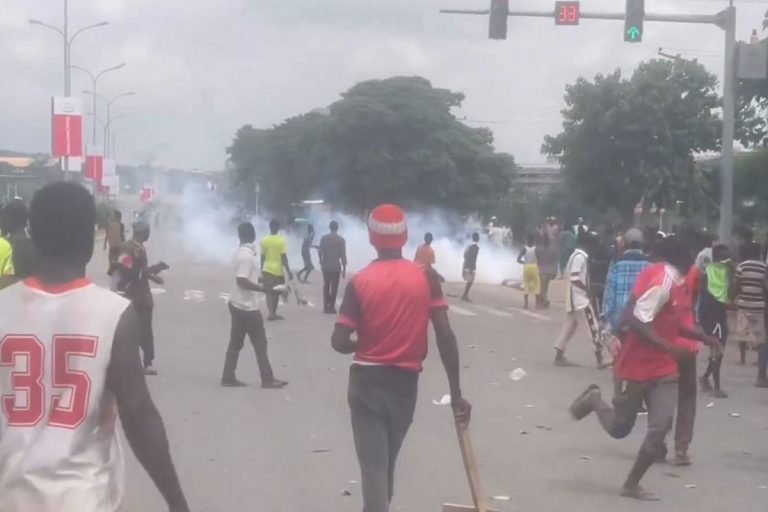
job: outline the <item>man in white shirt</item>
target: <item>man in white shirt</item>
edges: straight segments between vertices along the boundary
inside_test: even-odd
[[[563,326],[555,344],[556,356],[554,362],[555,366],[569,366],[573,365],[566,359],[564,354],[567,343],[572,339],[578,326],[578,318],[581,314],[585,315],[596,349],[595,353],[598,366],[602,364],[603,345],[601,339],[600,327],[588,293],[589,287],[589,257],[587,251],[592,236],[587,233],[583,233],[578,236],[577,248],[570,257],[564,271],[564,277],[566,284],[565,308],[566,316]]]
[[[267,351],[267,341],[258,293],[278,293],[273,289],[267,289],[257,283],[260,266],[254,243],[256,238],[255,228],[249,221],[238,225],[238,234],[241,244],[234,257],[233,264],[234,277],[233,286],[228,305],[232,319],[231,335],[226,355],[221,384],[225,387],[242,387],[247,385],[243,382],[238,380],[235,375],[239,354],[244,345],[245,334],[248,335],[255,351],[263,388],[268,389],[280,389],[289,383],[274,378]]]

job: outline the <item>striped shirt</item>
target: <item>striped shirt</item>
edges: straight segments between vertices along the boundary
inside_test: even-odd
[[[748,260],[739,264],[736,269],[735,276],[735,281],[738,287],[739,292],[735,302],[736,306],[740,310],[752,312],[763,312],[765,308],[765,295],[764,286],[767,267],[765,263],[755,260]]]

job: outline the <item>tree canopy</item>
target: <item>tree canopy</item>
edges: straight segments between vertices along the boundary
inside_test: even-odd
[[[342,98],[328,108],[297,116],[269,129],[257,129],[247,125],[240,129],[228,151],[233,168],[233,179],[236,184],[251,190],[258,182],[266,208],[284,213],[291,204],[312,197],[318,197],[361,213],[382,202],[394,202],[407,207],[437,206],[462,213],[486,212],[508,195],[516,167],[511,155],[494,152],[492,134],[488,129],[467,127],[454,116],[452,108],[459,107],[464,99],[464,94],[434,87],[426,79],[418,77],[395,77],[390,79],[361,82],[342,94]]]
[[[609,75],[597,75],[593,82],[582,78],[566,88],[563,130],[559,135],[546,137],[542,151],[558,157],[563,165],[567,186],[586,203],[601,209],[617,212],[625,220],[631,220],[636,205],[670,207],[678,201],[690,208],[702,202],[699,172],[694,164],[694,153],[718,149],[721,122],[715,111],[719,103],[716,89],[717,79],[696,62],[653,60],[639,66],[630,79],[624,79],[619,70]]]

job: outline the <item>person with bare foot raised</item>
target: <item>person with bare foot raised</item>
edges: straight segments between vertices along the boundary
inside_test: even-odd
[[[603,400],[599,386],[591,385],[571,404],[570,413],[578,421],[595,411],[604,430],[612,437],[618,439],[627,437],[633,429],[643,402],[648,406],[648,430],[632,468],[621,490],[621,496],[642,500],[658,500],[656,496],[642,488],[639,482],[654,462],[665,451],[665,439],[673,425],[678,398],[679,364],[694,358],[695,340],[714,345],[714,350],[719,350],[719,344],[700,330],[691,328],[685,320],[686,314],[692,305],[683,280],[693,260],[680,237],[672,236],[661,241],[659,252],[663,261],[646,267],[639,275],[623,317],[622,345],[615,363],[615,376],[616,382],[612,407]]]

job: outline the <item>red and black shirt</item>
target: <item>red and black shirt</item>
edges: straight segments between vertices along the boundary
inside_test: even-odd
[[[432,269],[405,259],[376,260],[353,277],[347,285],[337,322],[356,331],[358,335],[358,344],[354,359],[356,363],[366,365],[387,365],[418,372],[422,370],[422,363],[427,354],[429,316],[433,310],[448,307],[443,295],[438,275]]]

